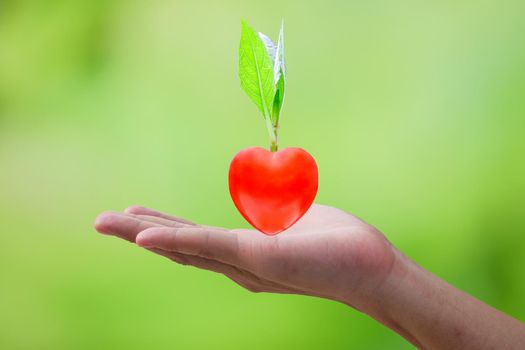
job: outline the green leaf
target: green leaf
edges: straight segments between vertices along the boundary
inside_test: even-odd
[[[275,61],[276,49],[277,49],[275,44],[269,37],[264,34],[260,32],[258,34],[262,41],[269,55],[272,62],[272,66],[273,66]]]
[[[276,89],[274,81],[274,73],[272,60],[260,36],[244,21],[242,21],[242,28],[239,51],[239,75],[242,88],[263,114],[265,118],[271,118],[274,99]]]
[[[275,49],[274,70],[274,80],[277,84],[280,74],[284,75],[286,81],[286,68],[285,64],[284,43],[284,22],[282,22],[279,34],[278,41],[277,45]]]
[[[279,79],[277,83],[276,90],[273,103],[271,119],[273,125],[278,125],[281,110],[284,99],[285,85],[285,77],[284,73],[281,68],[279,75]]]
[[[282,21],[277,45],[275,48],[274,61],[274,82],[276,86],[276,89],[274,97],[272,112],[272,117],[271,117],[273,125],[278,125],[285,94],[286,76],[286,72],[284,50],[284,24]]]

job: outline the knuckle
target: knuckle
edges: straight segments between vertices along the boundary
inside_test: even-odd
[[[215,256],[212,249],[211,250],[210,239],[210,231],[205,229],[202,241],[198,250],[197,255],[203,257],[210,259],[214,259],[216,257]]]

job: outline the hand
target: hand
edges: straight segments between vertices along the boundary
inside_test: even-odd
[[[95,226],[99,232],[114,235],[130,241],[179,263],[222,273],[248,290],[257,292],[293,293],[323,297],[345,303],[369,315],[398,333],[419,348],[440,349],[525,349],[525,326],[520,322],[467,295],[416,265],[391,245],[380,232],[357,218],[338,209],[315,204],[294,226],[279,235],[270,237],[253,230],[232,230],[195,224],[183,219],[141,207],[130,207],[123,213],[105,212],[97,218]]]
[[[387,277],[394,264],[395,256],[393,248],[381,233],[369,225],[355,217],[338,209],[314,204],[305,215],[292,227],[279,235],[270,237],[256,231],[241,229],[235,230],[197,225],[186,220],[141,207],[130,207],[123,213],[106,212],[98,216],[95,227],[99,232],[114,235],[130,241],[179,263],[222,273],[240,285],[253,292],[293,293],[323,297],[343,302],[362,310],[367,309],[372,295]]]

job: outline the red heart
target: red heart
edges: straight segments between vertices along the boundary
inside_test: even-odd
[[[230,165],[229,176],[229,187],[231,196],[235,205],[244,218],[257,229],[268,235],[275,235],[293,225],[308,210],[315,198],[318,187],[318,170],[314,158],[302,148],[286,148],[277,152],[272,152],[259,147],[250,147],[239,152],[233,159]]]

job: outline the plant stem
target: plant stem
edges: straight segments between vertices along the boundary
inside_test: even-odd
[[[270,151],[273,152],[277,152],[278,148],[278,138],[277,133],[278,129],[278,125],[271,122],[270,118],[265,118],[266,120],[266,124],[268,132],[270,139]]]
[[[271,140],[271,143],[270,148],[271,152],[277,152],[278,148],[278,143],[277,136],[275,133],[275,138]]]

